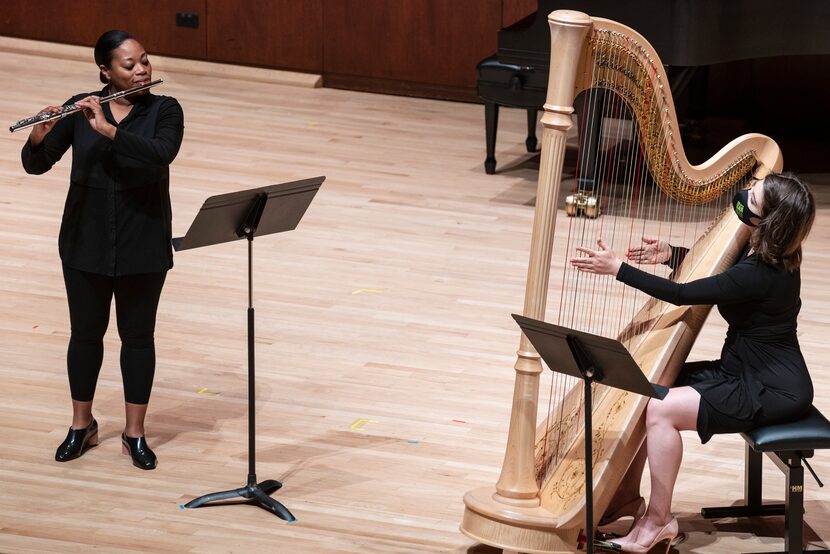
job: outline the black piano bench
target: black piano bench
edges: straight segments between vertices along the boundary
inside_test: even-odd
[[[526,141],[527,152],[535,152],[537,144],[536,130],[538,113],[545,101],[547,86],[547,72],[538,71],[531,67],[500,63],[494,55],[481,61],[477,67],[477,94],[485,104],[486,150],[485,170],[487,174],[494,174],[496,165],[495,150],[499,110],[500,106],[527,109],[527,121],[528,135]]]
[[[804,481],[804,463],[819,485],[823,485],[806,460],[813,456],[815,450],[830,449],[830,422],[813,406],[807,416],[800,420],[788,423],[757,428],[741,435],[745,440],[745,504],[740,506],[705,508],[701,511],[703,517],[709,519],[779,515],[785,515],[785,550],[769,554],[830,553],[830,550],[813,550],[807,551],[803,549]],[[762,505],[762,454],[766,454],[786,476],[785,504]]]

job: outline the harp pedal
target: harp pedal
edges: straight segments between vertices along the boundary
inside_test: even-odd
[[[569,217],[575,217],[581,215],[588,218],[593,219],[597,218],[600,214],[600,210],[597,198],[590,192],[581,191],[577,193],[566,197],[566,212]]]

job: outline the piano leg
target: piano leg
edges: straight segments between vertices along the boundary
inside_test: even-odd
[[[529,108],[527,111],[527,115],[528,135],[526,141],[527,152],[532,153],[536,151],[537,141],[536,132],[538,109]]]
[[[489,101],[485,101],[485,116],[486,138],[486,158],[484,164],[486,174],[494,174],[496,165],[495,152],[496,139],[498,123],[499,105],[494,102]]]

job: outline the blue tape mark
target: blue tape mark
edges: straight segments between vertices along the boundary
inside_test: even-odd
[[[407,444],[418,444],[418,441],[407,441]]]
[[[181,504],[179,505],[179,509],[184,510],[185,508],[185,506]]]

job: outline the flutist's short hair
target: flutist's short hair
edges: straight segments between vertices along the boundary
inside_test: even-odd
[[[97,65],[109,68],[112,61],[114,50],[118,48],[124,41],[136,38],[126,32],[121,30],[109,30],[102,34],[97,41],[94,50],[94,58]],[[109,81],[101,70],[99,76],[100,82],[107,84]]]

